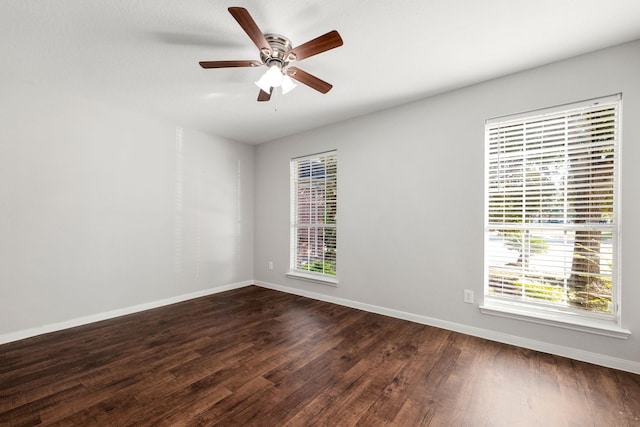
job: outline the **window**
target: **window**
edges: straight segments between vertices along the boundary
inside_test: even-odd
[[[336,222],[337,206],[337,153],[334,151],[291,160],[291,269],[289,274],[293,276],[336,284],[337,236]]]
[[[618,324],[619,269],[618,250],[618,167],[621,97],[617,95],[540,111],[488,120],[485,127],[486,157],[485,262],[485,303],[482,311],[498,315],[495,311],[523,313],[532,318],[551,319],[576,324],[600,321],[604,324]]]

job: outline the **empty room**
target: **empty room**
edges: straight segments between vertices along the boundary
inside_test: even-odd
[[[0,426],[123,426],[225,425],[231,426],[640,426],[640,3],[636,0],[488,0],[326,1],[1,0],[0,9]]]

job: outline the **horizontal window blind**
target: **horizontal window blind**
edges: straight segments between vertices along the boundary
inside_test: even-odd
[[[324,275],[335,276],[337,265],[337,231],[336,226],[337,204],[337,152],[324,153],[291,160],[291,196],[292,204],[291,223],[292,227],[291,254],[291,270]]]
[[[617,163],[620,97],[616,96],[527,115],[487,121],[486,128],[487,159],[486,182],[487,195],[485,256],[486,278],[486,296],[594,313],[613,314],[616,271],[617,219],[616,215]]]

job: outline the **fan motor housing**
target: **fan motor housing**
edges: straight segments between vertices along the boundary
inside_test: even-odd
[[[268,33],[264,35],[272,50],[272,55],[265,51],[261,52],[261,59],[265,65],[269,66],[279,64],[281,68],[289,63],[289,57],[285,58],[285,53],[289,51],[292,47],[291,43],[289,39],[279,34]]]

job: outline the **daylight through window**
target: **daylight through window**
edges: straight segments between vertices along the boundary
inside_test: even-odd
[[[574,315],[614,319],[616,313],[618,288],[617,272],[618,268],[617,161],[619,146],[621,96],[614,96],[526,114],[487,120],[486,131],[485,292],[485,300]]]
[[[291,160],[291,204],[292,208],[291,217],[291,270],[321,276],[336,277],[337,243],[336,215],[337,211],[337,153],[335,151]]]

